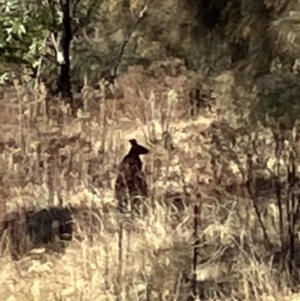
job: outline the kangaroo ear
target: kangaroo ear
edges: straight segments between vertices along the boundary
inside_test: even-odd
[[[138,145],[137,141],[135,140],[137,139],[130,139],[129,141],[131,145]]]

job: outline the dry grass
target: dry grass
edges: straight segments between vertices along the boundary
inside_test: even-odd
[[[89,233],[89,228],[82,227],[81,239],[72,241],[63,254],[46,252],[42,249],[34,250],[20,261],[12,261],[7,251],[1,259],[0,292],[1,300],[84,300],[186,300],[190,290],[192,258],[193,209],[189,206],[182,211],[179,220],[175,218],[169,201],[174,196],[188,195],[187,204],[198,200],[201,193],[202,201],[199,234],[200,251],[197,271],[198,287],[201,297],[213,300],[299,300],[300,296],[291,292],[289,275],[285,271],[280,274],[272,263],[272,254],[267,248],[253,208],[246,201],[224,193],[220,196],[211,186],[213,175],[207,150],[209,144],[201,134],[217,117],[213,114],[191,119],[187,115],[185,86],[188,79],[188,75],[149,77],[139,69],[132,69],[120,79],[120,87],[124,98],[101,100],[100,93],[86,88],[84,93],[85,109],[81,116],[74,120],[67,114],[63,104],[51,109],[52,119],[45,116],[45,92],[42,87],[32,92],[17,86],[6,94],[0,105],[1,148],[0,159],[1,199],[1,213],[14,211],[20,206],[38,206],[57,205],[61,198],[65,204],[96,206],[103,212],[98,233]],[[127,141],[132,138],[150,147],[152,153],[145,158],[146,173],[152,197],[148,201],[156,204],[145,217],[132,220],[116,213],[113,189],[119,162],[130,146]],[[273,244],[278,244],[277,237],[278,213],[270,207],[265,217]],[[175,149],[171,150],[166,146],[164,131],[169,131]],[[167,195],[166,202],[160,200]],[[174,92],[178,93],[177,101]]]

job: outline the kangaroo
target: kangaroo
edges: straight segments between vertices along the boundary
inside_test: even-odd
[[[142,162],[139,155],[144,155],[149,153],[149,151],[146,147],[139,145],[135,139],[128,140],[131,144],[131,148],[128,154],[124,157],[119,166],[119,172],[116,180],[115,189],[115,196],[118,202],[118,208],[122,213],[128,208],[129,202],[131,208],[138,209],[140,202],[140,198],[147,196],[147,191],[148,189],[146,180],[144,175],[142,171]]]

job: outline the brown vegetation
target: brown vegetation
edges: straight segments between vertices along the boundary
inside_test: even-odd
[[[300,163],[299,46],[300,2],[295,0],[259,0],[254,2],[238,0],[184,1],[180,0],[151,1],[146,5],[145,1],[80,0],[52,1],[26,1],[19,5],[17,0],[0,2],[1,43],[0,82],[8,84],[0,89],[0,301],[68,301],[72,300],[93,301],[170,301],[224,301],[295,301],[300,299]],[[142,211],[141,205],[145,205],[145,214],[124,214],[125,209]],[[122,159],[129,141],[132,150]]]
[[[97,108],[93,96],[100,91],[91,89],[92,96],[82,93],[86,106],[79,118],[71,119],[65,107],[58,104],[56,110],[60,112],[58,121],[54,115],[50,118],[43,112],[44,94],[39,90],[31,91],[41,102],[28,104],[26,90],[19,86],[23,93],[19,98],[13,94],[3,101],[3,106],[11,109],[1,110],[0,117],[6,124],[0,124],[2,131],[0,156],[1,194],[7,214],[3,223],[4,242],[12,241],[16,247],[10,251],[17,261],[12,261],[5,248],[0,259],[2,268],[0,294],[4,300],[62,299],[103,300],[108,297],[131,300],[138,298],[186,300],[192,291],[207,300],[221,299],[256,300],[285,300],[285,296],[294,297],[289,292],[297,287],[292,282],[298,277],[297,259],[294,254],[293,268],[288,267],[289,234],[297,230],[289,229],[287,209],[292,207],[284,201],[289,194],[296,203],[297,186],[292,188],[292,181],[275,181],[277,195],[262,192],[267,183],[254,180],[271,178],[270,173],[276,173],[280,161],[280,178],[287,170],[288,162],[274,157],[275,139],[267,130],[243,125],[229,127],[229,121],[236,121],[236,114],[230,111],[231,91],[244,93],[228,73],[223,74],[222,79],[213,88],[222,104],[212,104],[212,113],[199,115],[191,120],[188,115],[189,102],[185,97],[187,93],[187,74],[166,77],[161,69],[157,69],[158,78],[149,77],[144,69],[133,68],[119,80],[124,97],[120,99],[101,100]],[[130,218],[116,211],[115,180],[122,171],[132,176],[129,162],[118,165],[128,142],[133,136],[132,147],[145,139],[152,144],[150,154],[144,157],[144,169],[135,155],[134,171],[143,175],[143,168],[147,178],[145,185],[148,191],[145,202],[151,204],[143,217]],[[199,203],[199,221],[196,232],[193,220],[194,212],[189,204]],[[166,199],[177,204],[180,218],[175,220],[171,207],[166,205]],[[292,135],[280,148],[286,152],[296,145]],[[163,139],[166,132],[171,138],[173,147],[164,147]],[[214,112],[219,105],[228,108],[219,116]],[[237,184],[244,190],[250,188],[253,193],[237,193]],[[72,240],[65,242],[70,236],[64,234],[72,224]],[[292,250],[297,254],[299,240],[295,239]],[[41,252],[38,246],[59,252]],[[71,217],[72,223],[64,223],[63,216]],[[60,198],[67,202],[63,207],[58,205]],[[277,204],[276,196],[281,196],[281,207]],[[47,231],[42,231],[41,225],[48,226]],[[222,120],[211,125],[218,117]],[[254,157],[251,163],[249,153]],[[66,212],[60,216],[60,209]],[[128,186],[124,179],[121,184]],[[280,219],[280,207],[283,213]],[[246,94],[250,98],[254,95]]]

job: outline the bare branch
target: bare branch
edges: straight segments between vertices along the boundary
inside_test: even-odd
[[[133,33],[136,29],[137,27],[146,15],[145,12],[146,12],[148,8],[147,4],[139,13],[138,17],[136,21],[133,25],[131,29],[129,31],[126,38],[125,39],[122,43],[119,50],[116,60],[115,65],[113,69],[113,73],[111,77],[110,82],[113,82],[115,79],[117,75],[117,71],[123,55],[125,50],[125,48],[129,41]]]
[[[58,37],[56,41],[54,33],[51,33],[51,40],[53,45],[55,49],[56,55],[56,59],[57,63],[61,65],[62,64],[64,63],[64,57],[62,52],[59,48],[60,42],[60,37]]]

